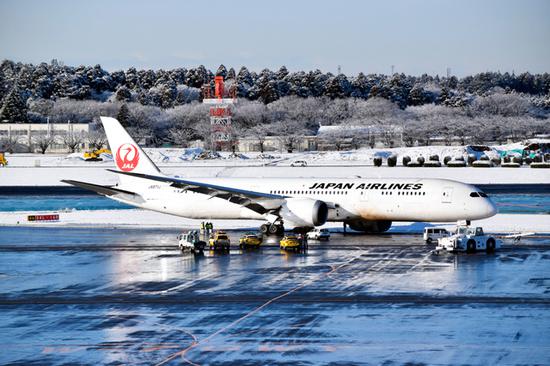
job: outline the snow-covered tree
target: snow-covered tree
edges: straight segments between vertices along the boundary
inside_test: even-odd
[[[259,148],[261,153],[263,154],[265,150],[265,142],[270,130],[270,127],[264,124],[259,124],[257,125],[252,126],[254,127],[248,129],[248,134],[254,137],[258,143]]]
[[[281,145],[286,151],[290,153],[294,151],[296,147],[296,145],[301,139],[306,131],[303,126],[299,121],[288,119],[284,119],[276,122],[271,125],[273,132],[279,141]]]
[[[132,94],[129,88],[123,85],[118,88],[115,93],[115,97],[116,101],[123,102],[127,102],[131,101],[132,97]]]
[[[225,79],[227,75],[227,70],[226,68],[222,63],[218,68],[215,74],[217,76],[221,76]]]
[[[9,93],[4,99],[2,105],[0,109],[0,122],[21,123],[27,122],[27,109],[25,101],[22,96],[19,88],[16,84]]]
[[[116,119],[120,122],[123,127],[129,127],[132,125],[131,116],[129,109],[127,105],[128,104],[122,104],[116,116]]]

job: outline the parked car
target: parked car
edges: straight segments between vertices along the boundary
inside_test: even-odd
[[[298,238],[296,236],[292,235],[288,235],[283,238],[280,242],[280,249],[285,250],[291,250],[298,251],[302,248],[302,244]]]
[[[291,167],[305,167],[307,166],[307,162],[303,160],[296,160],[291,163]]]
[[[257,248],[261,245],[262,241],[262,237],[259,235],[252,233],[247,233],[242,237],[240,238],[239,243],[239,247],[240,249],[251,248]]]
[[[227,234],[223,231],[218,231],[211,235],[211,236],[209,240],[209,249],[214,250],[229,251],[230,247],[230,240]]]
[[[307,233],[306,235],[307,239],[314,240],[320,240],[318,241],[325,240],[329,240],[330,238],[330,233],[328,229],[321,229],[315,228]]]
[[[428,244],[435,242],[440,238],[450,236],[451,233],[444,228],[440,227],[425,227],[424,230],[423,237],[424,241]]]

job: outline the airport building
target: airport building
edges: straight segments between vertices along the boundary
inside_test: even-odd
[[[10,145],[14,152],[34,152],[38,151],[38,145],[41,140],[52,139],[47,150],[49,152],[63,153],[69,150],[65,142],[68,136],[79,136],[81,140],[80,145],[80,150],[84,150],[88,148],[88,144],[85,137],[89,130],[89,124],[83,123],[46,123],[0,123],[0,149],[9,149],[6,144]]]

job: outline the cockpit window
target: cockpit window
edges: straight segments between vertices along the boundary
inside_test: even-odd
[[[480,195],[479,196],[478,192],[471,192],[470,195],[470,197],[479,197]]]
[[[483,192],[478,192],[481,197],[487,198],[488,197],[487,194],[486,194]]]

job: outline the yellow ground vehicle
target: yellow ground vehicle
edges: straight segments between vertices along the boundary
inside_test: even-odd
[[[302,248],[302,244],[298,238],[293,235],[289,235],[284,237],[283,238],[280,242],[280,249],[285,250],[293,250],[298,251]]]
[[[102,161],[102,158],[99,156],[103,153],[108,154],[112,154],[112,152],[108,149],[105,148],[96,150],[90,151],[88,151],[84,152],[84,156],[83,156],[85,161]]]
[[[227,234],[223,231],[217,231],[211,235],[209,241],[209,247],[211,250],[228,251],[229,251],[230,247],[230,240]]]
[[[262,237],[253,233],[247,233],[242,237],[240,238],[239,243],[239,247],[240,249],[249,248],[257,248],[261,245],[262,241]]]
[[[0,166],[7,166],[8,164],[8,162],[5,156],[5,153],[1,151],[0,152]]]

